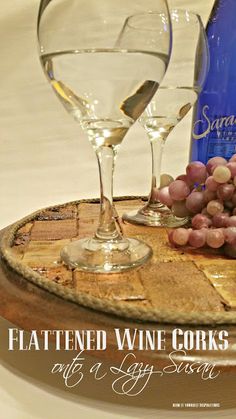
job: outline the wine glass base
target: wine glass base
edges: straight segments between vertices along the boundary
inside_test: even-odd
[[[122,215],[123,222],[124,221],[132,224],[141,225],[156,227],[167,227],[172,228],[179,227],[185,225],[189,221],[189,217],[180,218],[173,215],[171,211],[157,212],[154,213],[153,211],[151,215],[146,214],[142,214],[141,210],[136,210],[129,212]]]
[[[88,272],[103,273],[115,273],[134,268],[143,264],[152,256],[152,250],[150,246],[139,240],[132,238],[126,238],[119,241],[103,242],[93,238],[91,239],[82,239],[71,243],[62,249],[61,254],[61,259],[68,267],[77,269]]]

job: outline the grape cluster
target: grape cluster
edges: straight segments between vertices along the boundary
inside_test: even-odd
[[[236,154],[234,154],[229,161],[221,157],[214,157],[209,160],[206,165],[198,161],[192,162],[187,166],[185,174],[178,176],[175,180],[168,175],[162,175],[161,182],[161,186],[158,192],[158,199],[172,210],[173,214],[179,217],[191,217],[191,229],[179,228],[174,230],[169,233],[169,240],[172,245],[179,246],[184,246],[189,245],[195,248],[200,248],[206,245],[215,249],[221,248],[224,244],[225,253],[232,257],[236,257]]]

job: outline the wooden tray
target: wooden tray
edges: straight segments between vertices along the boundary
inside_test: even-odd
[[[152,246],[154,253],[152,260],[139,268],[119,274],[90,274],[75,270],[70,270],[63,266],[60,260],[60,248],[70,241],[94,234],[98,218],[99,204],[95,202],[81,201],[39,211],[9,228],[4,234],[1,244],[1,249],[3,257],[9,266],[28,280],[64,298],[91,308],[140,321],[156,321],[170,323],[213,324],[236,323],[236,261],[224,258],[215,252],[210,253],[206,251],[199,252],[188,249],[177,249],[171,248],[168,242],[166,229],[137,226],[123,223],[123,228],[126,235],[138,237]],[[120,215],[125,211],[139,207],[143,203],[141,199],[122,200],[116,201],[116,208]]]
[[[61,246],[71,240],[92,234],[96,227],[99,204],[92,202],[77,202],[42,210],[6,229],[0,233],[2,257],[0,265],[0,315],[25,330],[59,329],[66,330],[107,330],[107,351],[93,351],[91,355],[119,360],[123,359],[123,351],[117,351],[117,344],[114,338],[114,327],[149,330],[163,329],[166,334],[166,350],[160,352],[135,350],[140,361],[168,364],[169,354],[172,350],[171,341],[172,332],[180,321],[182,330],[218,330],[226,329],[229,334],[229,347],[227,351],[189,351],[188,356],[198,360],[214,363],[226,370],[235,368],[236,362],[235,292],[236,288],[235,270],[236,262],[214,254],[191,252],[187,250],[171,248],[168,243],[166,230],[128,225],[123,225],[126,234],[139,237],[149,243],[154,248],[154,256],[151,261],[139,269],[120,274],[105,275],[97,274],[86,274],[75,270],[71,271],[62,266],[59,255]],[[57,287],[71,291],[78,296],[82,294],[88,296],[87,302],[102,301],[108,308],[103,311],[109,312],[93,311],[93,304],[88,308],[83,307],[57,295]],[[138,207],[143,203],[141,199],[131,200],[120,200],[116,204],[119,213]],[[43,282],[39,286],[30,280],[31,273],[39,274],[39,277],[56,286],[52,293],[45,290]],[[127,312],[136,313],[136,307],[139,313],[143,308],[144,318],[128,318]],[[145,316],[150,320],[154,314],[160,317],[161,324],[156,322],[145,322]],[[26,278],[20,272],[22,266],[27,269],[30,276]],[[182,324],[191,318],[192,324]],[[180,355],[179,360],[186,361]],[[114,304],[115,310],[110,309]]]

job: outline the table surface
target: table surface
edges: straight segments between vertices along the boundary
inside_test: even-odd
[[[12,0],[1,5],[0,24],[0,48],[1,52],[0,79],[1,88],[0,111],[1,142],[0,147],[0,203],[0,229],[34,210],[53,204],[98,195],[98,184],[96,160],[87,140],[81,141],[78,150],[78,136],[83,137],[76,124],[71,123],[70,117],[66,114],[52,94],[42,73],[36,53],[35,24],[39,0]],[[0,376],[0,405],[1,417],[9,419],[65,419],[69,411],[70,419],[87,417],[95,419],[142,418],[199,417],[202,413],[172,411],[170,401],[177,400],[186,401],[199,399],[203,400],[206,393],[210,401],[222,400],[222,411],[208,411],[207,417],[235,418],[234,386],[234,376],[229,374],[221,376],[216,385],[202,383],[197,379],[185,380],[177,376],[161,382],[147,394],[134,401],[116,398],[108,388],[87,383],[75,393],[65,391],[56,380],[50,380],[45,372],[55,359],[55,354],[49,351],[40,360],[36,353],[10,353],[6,347],[8,327],[12,327],[6,320],[0,319],[0,353],[1,357]],[[150,159],[149,146],[140,127],[136,125],[129,133],[121,149],[117,164],[114,189],[116,195],[134,195],[147,194],[150,175]],[[166,145],[164,160],[164,171],[177,174],[179,170],[188,160],[191,115],[187,116],[173,132]],[[205,23],[213,4],[213,0],[169,0],[171,6],[185,8],[199,13]],[[78,180],[82,175],[87,181],[78,187]],[[139,146],[134,143],[138,135],[140,137]],[[174,146],[177,153],[170,153]],[[130,165],[130,157],[132,153],[132,169]]]

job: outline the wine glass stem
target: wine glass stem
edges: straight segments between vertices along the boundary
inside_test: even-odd
[[[101,195],[100,202],[100,208],[99,225],[95,235],[95,238],[106,241],[111,240],[117,240],[122,238],[121,233],[117,229],[115,220],[114,216],[113,201],[113,180],[114,164],[115,160],[116,152],[112,147],[107,146],[103,146],[96,150],[96,154],[98,162],[100,179],[100,191]]]
[[[160,137],[158,138],[153,139],[151,136],[150,140],[152,159],[152,176],[151,191],[149,197],[148,204],[149,206],[159,204],[159,202],[157,199],[157,190],[160,186],[161,167],[162,161],[163,152],[165,143],[165,139]]]

